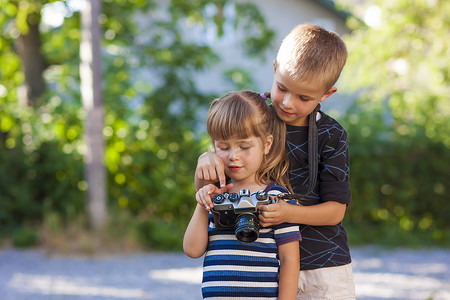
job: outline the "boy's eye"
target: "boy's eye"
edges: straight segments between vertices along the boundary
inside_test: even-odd
[[[278,89],[283,92],[286,92],[288,90],[278,85]]]

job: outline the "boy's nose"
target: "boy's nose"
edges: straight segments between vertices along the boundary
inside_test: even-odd
[[[291,108],[293,104],[292,97],[293,96],[289,93],[287,93],[284,97],[283,102],[283,106],[286,108]]]

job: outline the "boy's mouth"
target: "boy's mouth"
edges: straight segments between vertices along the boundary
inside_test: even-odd
[[[290,113],[286,111],[280,107],[279,108],[280,112],[285,115],[287,116],[291,116],[295,114],[291,113]]]

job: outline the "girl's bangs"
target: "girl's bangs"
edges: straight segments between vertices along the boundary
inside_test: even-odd
[[[234,111],[230,110],[226,111],[222,111],[222,113],[215,113],[211,114],[208,120],[208,132],[210,136],[213,140],[226,140],[233,137],[241,139],[247,138],[251,136],[259,136],[260,131],[258,127],[259,123],[254,114],[251,113],[251,110],[241,110]]]

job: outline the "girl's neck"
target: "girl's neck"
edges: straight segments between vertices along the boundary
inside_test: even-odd
[[[235,181],[231,180],[231,183],[233,183],[233,187],[232,188],[229,192],[233,192],[240,193],[238,192],[242,189],[246,189],[250,190],[251,193],[257,192],[261,190],[264,190],[267,186],[267,184],[260,183],[254,182],[251,183],[247,182],[243,182]]]

